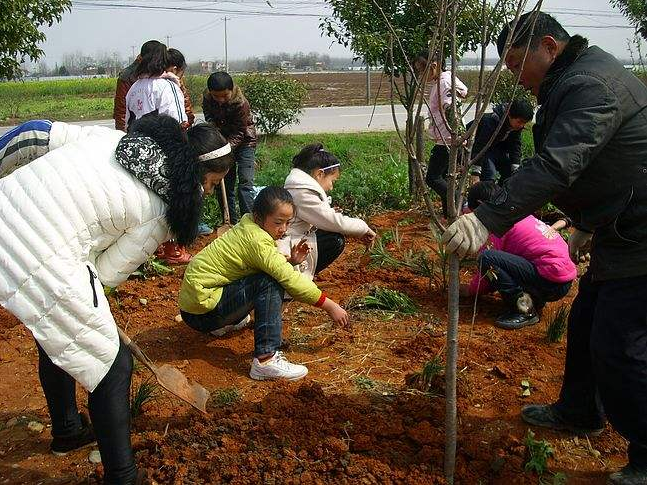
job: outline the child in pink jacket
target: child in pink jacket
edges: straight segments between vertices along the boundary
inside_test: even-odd
[[[516,224],[500,238],[492,234],[481,250],[477,260],[479,271],[464,292],[471,294],[499,291],[508,309],[504,314],[497,318],[496,325],[507,329],[518,329],[538,322],[541,310],[547,301],[558,301],[567,294],[577,274],[576,266],[569,257],[568,246],[557,231],[533,216],[528,216]],[[479,182],[470,189],[468,195],[468,206],[472,211],[482,202],[494,200],[502,189],[492,182]]]

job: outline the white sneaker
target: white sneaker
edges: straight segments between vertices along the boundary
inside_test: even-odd
[[[297,364],[290,363],[285,357],[282,352],[277,351],[272,358],[262,363],[256,358],[254,358],[249,374],[252,379],[259,380],[285,379],[293,381],[298,380],[306,376],[308,372],[307,367]]]
[[[248,313],[241,321],[236,324],[227,325],[223,327],[217,329],[210,332],[211,335],[218,337],[222,337],[229,333],[233,331],[240,330],[246,327],[250,323],[251,319],[250,315]]]

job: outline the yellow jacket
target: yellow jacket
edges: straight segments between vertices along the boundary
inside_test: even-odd
[[[192,258],[185,272],[179,295],[179,305],[182,311],[194,314],[204,314],[214,309],[221,298],[224,286],[249,275],[264,272],[273,278],[296,300],[315,305],[321,305],[326,297],[313,282],[296,271],[276,247],[276,243],[269,234],[254,222],[251,214],[245,214],[239,223],[222,236],[216,239]]]

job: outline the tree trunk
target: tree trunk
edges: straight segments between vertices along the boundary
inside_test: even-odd
[[[457,431],[457,397],[456,393],[457,383],[458,337],[459,303],[459,270],[460,262],[456,254],[451,254],[449,260],[448,322],[446,343],[445,384],[446,413],[445,422],[445,477],[448,485],[453,485],[456,455]]]

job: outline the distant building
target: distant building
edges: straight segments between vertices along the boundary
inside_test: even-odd
[[[212,61],[200,61],[200,64],[202,73],[210,73],[214,71],[214,62]]]
[[[281,61],[279,66],[281,70],[286,71],[293,71],[295,68],[294,64],[290,61],[284,60],[285,61]]]
[[[87,65],[82,68],[82,74],[85,75],[95,75],[99,74],[99,70],[98,66],[94,65]]]
[[[326,66],[324,62],[316,62],[314,66],[314,70],[317,71],[324,71],[326,68]]]

